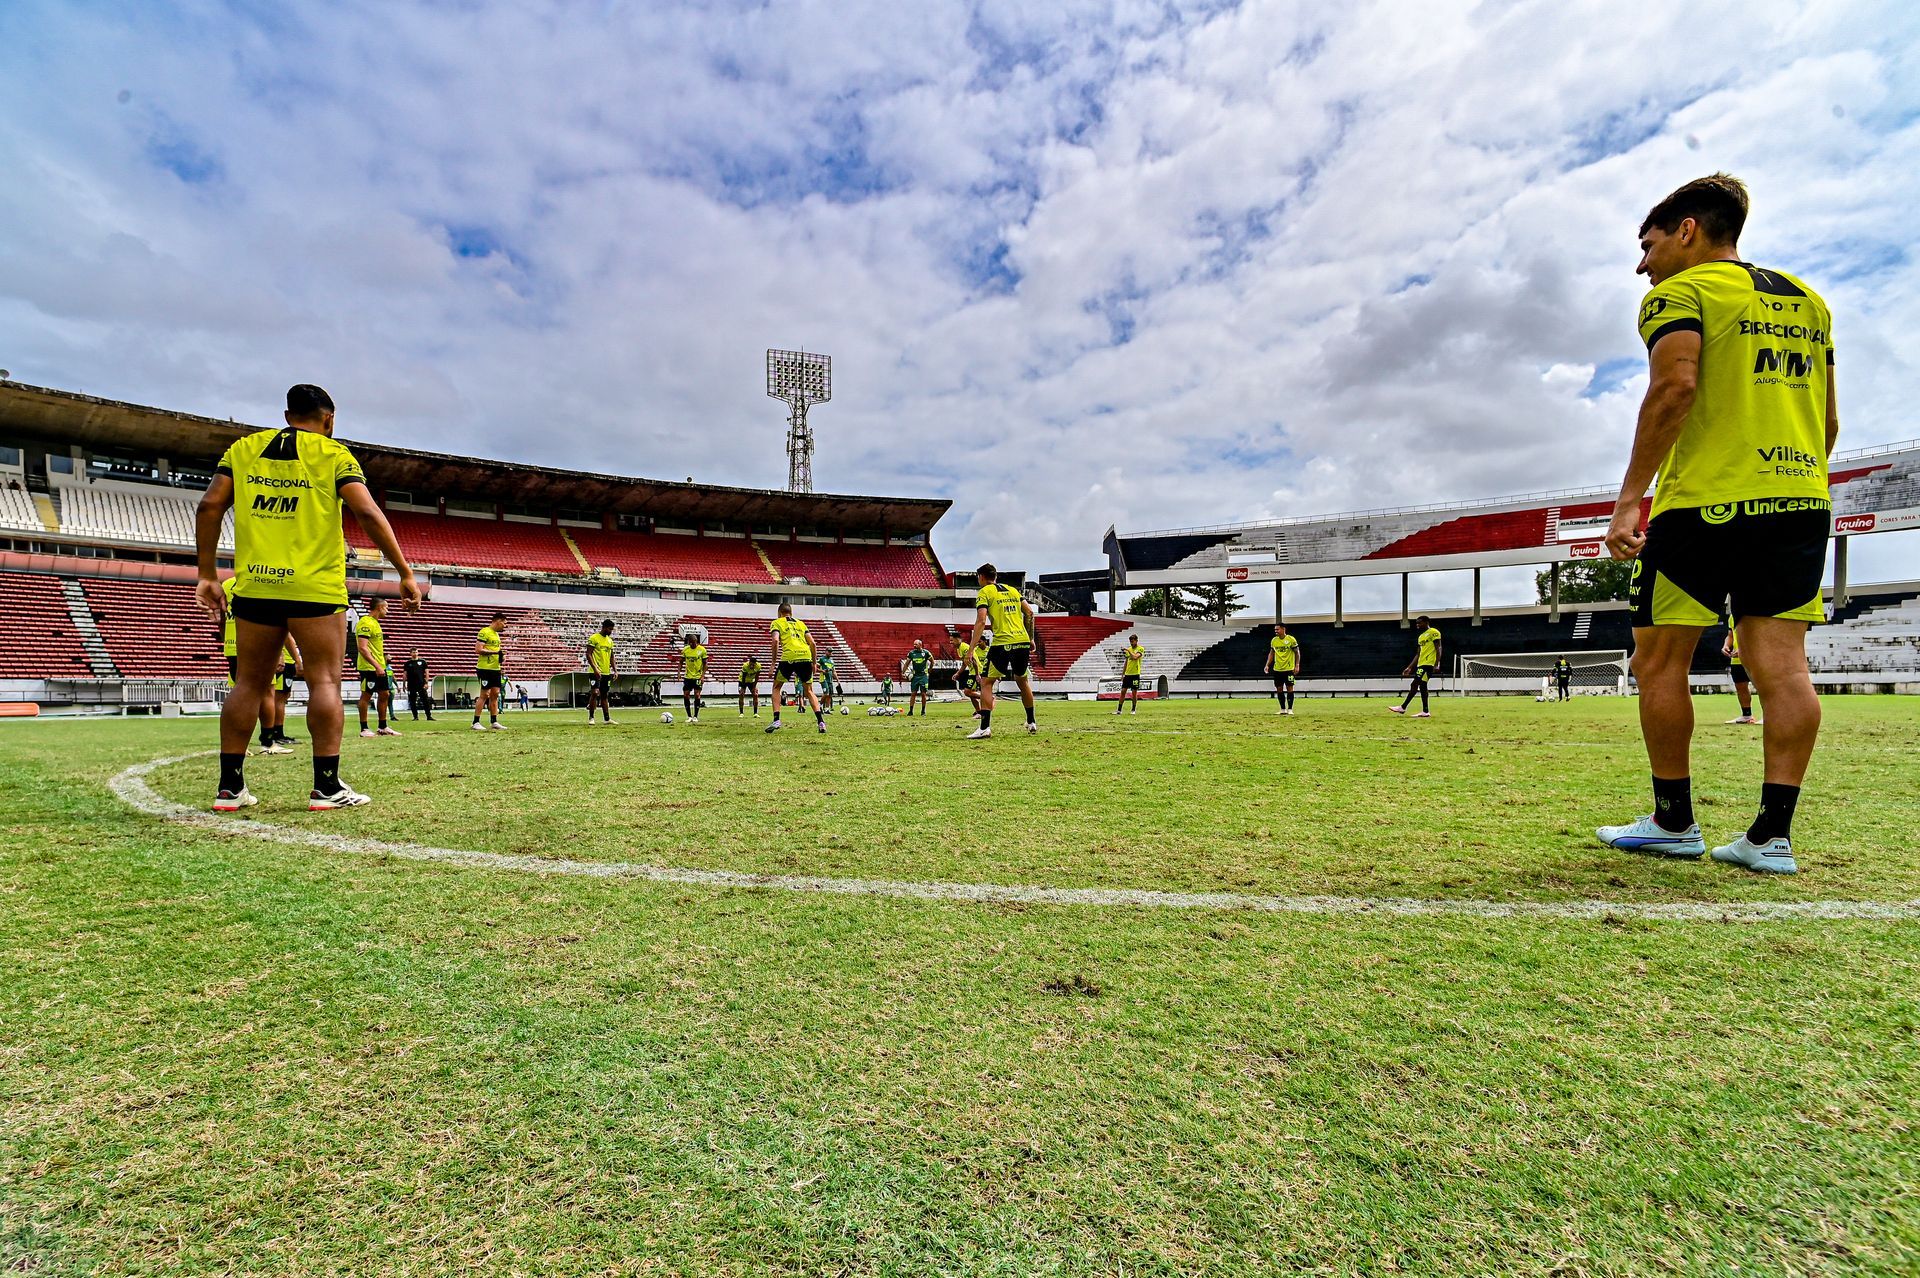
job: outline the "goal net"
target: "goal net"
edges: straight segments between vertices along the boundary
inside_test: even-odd
[[[1545,700],[1558,694],[1553,669],[1563,657],[1571,667],[1570,692],[1577,695],[1623,695],[1627,692],[1628,656],[1625,650],[1591,650],[1485,654],[1459,657],[1459,685],[1461,693],[1527,694]]]

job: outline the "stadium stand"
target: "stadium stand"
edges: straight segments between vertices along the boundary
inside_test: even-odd
[[[80,583],[101,638],[115,666],[128,678],[144,678],[225,680],[227,675],[219,627],[197,606],[192,585],[110,578],[83,578]]]
[[[434,515],[405,511],[386,512],[403,552],[416,564],[583,576],[585,571],[556,526],[492,519]],[[344,521],[348,543],[359,549],[373,550],[373,544],[350,515]]]
[[[796,541],[759,543],[784,579],[803,578],[810,584],[882,589],[939,590],[945,583],[922,547],[901,545],[833,544]]]
[[[488,606],[428,602],[416,614],[391,606],[382,622],[387,660],[397,674],[414,649],[422,651],[434,678],[474,675],[476,657],[475,646],[477,632],[487,624],[494,609]],[[582,668],[579,645],[572,646],[547,623],[547,609],[507,608],[508,618],[502,637],[503,670],[507,679],[540,679]],[[350,649],[346,662],[350,669],[354,660]]]
[[[597,568],[611,568],[626,577],[642,580],[767,584],[777,580],[752,542],[739,538],[710,537],[681,534],[569,529],[569,534],[590,564]]]
[[[958,664],[954,652],[955,630],[948,626],[931,622],[911,623],[855,621],[836,621],[836,628],[846,645],[854,651],[875,679],[888,671],[897,679],[904,677],[904,661],[916,637],[933,653],[937,668],[950,670]]]
[[[191,548],[194,538],[194,514],[199,494],[147,493],[77,484],[55,486],[61,532],[72,537],[92,537],[151,545]],[[223,520],[220,544],[223,549],[232,549],[232,521],[230,512]]]
[[[67,604],[60,579],[48,575],[0,573],[0,594],[7,601],[0,611],[0,679],[85,678],[93,675]]]
[[[1048,679],[1060,679],[1090,649],[1100,642],[1126,631],[1128,623],[1101,617],[1043,614],[1038,619],[1043,645],[1046,649],[1046,664],[1040,668]]]
[[[1480,627],[1472,626],[1466,618],[1435,614],[1434,623],[1443,633],[1443,674],[1452,673],[1454,656],[1490,653],[1572,650],[1631,650],[1631,619],[1624,607],[1565,610],[1557,623],[1545,615],[1488,616]],[[1384,678],[1398,676],[1412,654],[1413,634],[1395,619],[1352,621],[1338,628],[1330,622],[1289,623],[1289,632],[1301,643],[1303,668],[1308,678]],[[1263,625],[1226,637],[1196,657],[1180,674],[1187,680],[1225,680],[1259,678],[1272,634],[1272,625]],[[1710,648],[1704,636],[1698,662],[1707,662],[1718,650],[1718,638]]]
[[[1920,592],[1903,592],[1892,595],[1880,595],[1841,611],[1841,624],[1813,627],[1806,644],[1810,668],[1817,674],[1869,672],[1899,674],[1912,678],[1920,669]]]
[[[643,648],[638,657],[638,672],[676,677],[682,672],[681,637],[690,627],[704,630],[709,654],[709,682],[733,682],[746,656],[756,656],[766,668],[771,648],[768,617],[730,617],[687,615],[665,618],[666,623]],[[858,672],[865,668],[854,653],[840,640],[829,623],[809,618],[808,623],[819,653],[832,655],[843,679],[866,677]],[[765,669],[761,678],[769,681],[773,676],[771,669]]]
[[[45,530],[30,493],[19,487],[0,488],[0,529],[38,533]]]

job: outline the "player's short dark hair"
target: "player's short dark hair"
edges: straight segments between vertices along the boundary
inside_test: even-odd
[[[336,410],[334,402],[325,390],[313,384],[296,384],[287,390],[286,411],[289,416],[301,420],[314,420],[324,412]]]
[[[601,629],[607,629],[612,627],[616,624],[610,617],[601,622]]]
[[[1425,628],[1430,626],[1430,618],[1426,615],[1422,614],[1415,617],[1416,623]]]
[[[989,582],[997,580],[997,569],[990,563],[983,563],[976,571],[976,575],[979,580]]]
[[[697,642],[698,635],[690,632],[683,635],[683,644],[691,645]]]
[[[777,611],[778,615],[790,615],[792,611],[792,606],[790,602],[783,602],[779,604]]]
[[[1749,208],[1749,192],[1741,180],[1723,171],[1685,183],[1653,207],[1641,224],[1639,234],[1644,237],[1650,229],[1657,228],[1671,235],[1684,219],[1692,218],[1709,240],[1718,244],[1735,245],[1744,226]]]
[[[491,614],[490,620],[503,620],[507,619],[508,613],[504,610],[497,610]]]

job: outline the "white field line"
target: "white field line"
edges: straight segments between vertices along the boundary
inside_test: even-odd
[[[1594,900],[1550,902],[1318,896],[1265,896],[1228,893],[1076,888],[773,875],[612,862],[588,862],[442,848],[305,830],[198,810],[167,800],[145,780],[156,769],[215,753],[206,751],[156,759],[129,767],[107,783],[114,796],[140,812],[203,831],[325,850],[483,869],[599,879],[635,879],[672,884],[971,903],[1221,910],[1324,915],[1446,916],[1492,918],[1598,920],[1611,918],[1669,922],[1749,923],[1853,920],[1920,921],[1920,901],[1888,902],[1845,900],[1733,903],[1620,903]]]

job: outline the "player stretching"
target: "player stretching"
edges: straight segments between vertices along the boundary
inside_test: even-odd
[[[1133,713],[1137,715],[1142,666],[1146,652],[1139,642],[1138,635],[1136,631],[1129,635],[1128,645],[1123,651],[1124,659],[1120,703],[1115,712],[1116,716],[1125,711],[1128,691],[1132,692]]]
[[[507,618],[505,611],[496,611],[476,635],[476,673],[481,691],[475,702],[471,729],[477,731],[504,730],[498,719],[504,689],[502,632]],[[485,709],[490,723],[484,728],[479,718]]]
[[[1551,671],[1556,690],[1556,701],[1566,701],[1570,699],[1570,689],[1572,674],[1572,668],[1568,659],[1563,656],[1557,659]]]
[[[682,688],[683,708],[688,724],[697,724],[699,712],[703,704],[703,682],[709,655],[707,647],[701,643],[697,634],[690,632],[683,637],[683,673]]]
[[[773,719],[765,731],[770,734],[782,728],[781,712],[784,704],[786,679],[794,679],[797,689],[804,689],[804,699],[815,714],[818,732],[827,732],[824,714],[811,686],[817,647],[804,622],[792,616],[792,604],[782,603],[770,628],[773,638],[772,655],[776,673],[772,705]],[[796,704],[802,693],[796,691]]]
[[[1761,722],[1753,713],[1750,681],[1745,666],[1741,661],[1737,630],[1731,617],[1728,623],[1729,629],[1721,651],[1729,661],[1729,673],[1740,708],[1740,714],[1727,723],[1753,725]]]
[[[345,654],[346,573],[340,509],[344,503],[398,573],[401,598],[410,610],[418,608],[421,591],[389,525],[369,493],[361,467],[348,449],[332,440],[335,405],[321,388],[302,384],[287,391],[286,429],[256,431],[234,442],[223,455],[196,511],[197,601],[211,615],[220,616],[228,602],[217,575],[221,522],[229,508],[233,514],[235,578],[231,607],[236,620],[235,690],[221,713],[219,778],[213,808],[232,812],[256,803],[244,783],[245,748],[290,632],[300,648],[309,689],[309,726],[313,747],[312,811],[358,806],[370,802],[339,778],[339,761],[344,712],[339,685]]]
[[[991,736],[991,719],[995,696],[995,684],[1000,677],[1014,679],[1020,691],[1029,735],[1037,731],[1029,665],[1034,650],[1037,616],[1018,590],[998,584],[996,567],[983,563],[976,573],[981,584],[976,594],[976,634],[992,626],[994,639],[986,654],[986,664],[981,678],[980,725],[967,739],[985,739]]]
[[[760,710],[760,702],[758,688],[758,681],[761,671],[761,666],[756,657],[749,655],[742,663],[738,679],[738,714],[745,715],[748,698],[751,697],[753,713],[758,717]]]
[[[596,702],[601,710],[603,723],[610,724],[611,687],[614,673],[615,645],[613,635],[615,626],[612,619],[604,619],[596,633],[590,635],[586,641],[585,658],[590,677],[587,720],[590,726],[594,721],[593,716]]]
[[[1439,664],[1442,642],[1441,632],[1432,627],[1428,617],[1423,615],[1416,618],[1416,656],[1402,672],[1403,676],[1411,676],[1412,681],[1407,695],[1398,707],[1388,706],[1389,710],[1397,714],[1405,714],[1408,705],[1416,694],[1421,698],[1422,708],[1414,717],[1431,718],[1429,703],[1429,683]]]
[[[384,654],[384,634],[381,622],[386,610],[386,599],[376,597],[367,602],[367,611],[355,626],[356,667],[361,689],[358,703],[360,734],[364,738],[401,735],[388,723],[391,716],[392,683]],[[377,698],[378,732],[368,728],[369,701]]]
[[[1296,682],[1301,666],[1301,654],[1298,640],[1289,634],[1284,624],[1276,623],[1263,670],[1271,677],[1279,715],[1292,716]]]
[[[930,692],[933,655],[917,637],[905,659],[909,681],[908,714],[911,718],[916,701],[920,707],[921,716],[926,717]]]
[[[1827,460],[1838,434],[1830,312],[1822,299],[1796,278],[1741,261],[1736,243],[1749,209],[1745,185],[1724,173],[1683,185],[1652,209],[1640,227],[1641,264],[1652,286],[1639,311],[1639,330],[1649,352],[1650,379],[1606,542],[1615,558],[1634,560],[1631,593],[1640,719],[1652,773],[1654,812],[1631,824],[1600,828],[1600,839],[1616,849],[1696,859],[1706,847],[1691,807],[1690,744],[1694,721],[1688,670],[1698,640],[1729,598],[1742,659],[1767,709],[1759,812],[1744,834],[1712,851],[1714,859],[1762,872],[1794,873],[1790,826],[1822,717],[1803,649],[1808,625],[1824,618],[1820,589],[1831,516]],[[1639,528],[1642,497],[1658,472],[1646,531]]]

